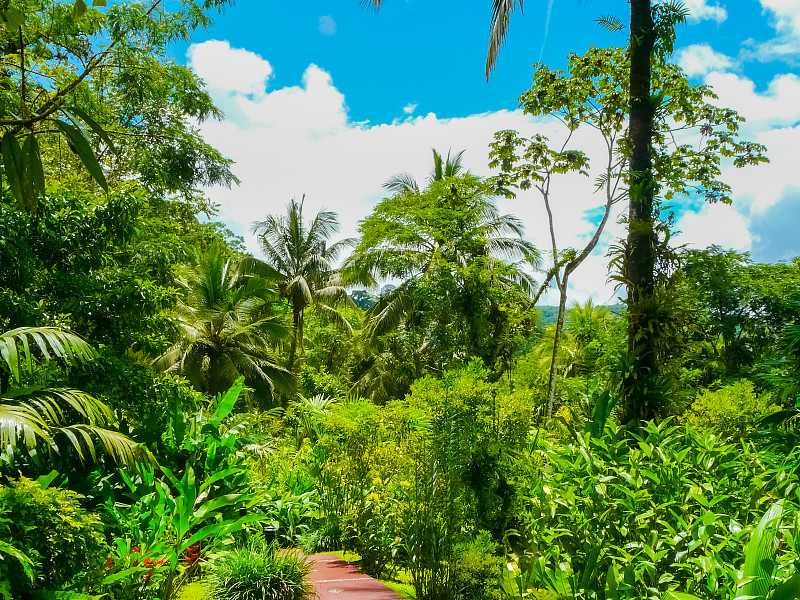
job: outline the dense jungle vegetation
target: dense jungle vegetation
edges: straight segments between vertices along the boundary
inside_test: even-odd
[[[384,199],[361,221],[357,239],[341,239],[335,212],[308,213],[302,199],[269,199],[262,219],[251,224],[262,251],[251,256],[241,239],[217,221],[203,186],[237,184],[230,162],[202,139],[191,123],[220,117],[197,75],[169,59],[167,45],[210,25],[225,0],[160,3],[9,0],[1,2],[0,141],[3,161],[0,218],[0,598],[176,599],[199,577],[203,598],[308,598],[307,564],[275,548],[353,552],[362,571],[398,583],[402,593],[421,599],[543,598],[713,600],[800,597],[800,453],[800,259],[771,265],[710,243],[704,250],[671,247],[669,203],[696,192],[709,201],[730,201],[720,165],[762,163],[766,148],[738,138],[739,115],[712,105],[713,89],[690,84],[668,57],[682,10],[677,3],[655,3],[652,62],[651,179],[658,185],[646,220],[639,212],[627,222],[635,233],[644,231],[652,266],[643,284],[633,276],[639,237],[619,241],[609,255],[609,275],[627,290],[625,303],[612,308],[568,302],[568,277],[593,250],[614,205],[646,196],[628,133],[630,49],[594,48],[558,72],[539,64],[519,106],[528,114],[560,117],[566,140],[577,127],[592,127],[608,142],[608,162],[597,166],[579,149],[535,133],[499,132],[486,157],[496,176],[480,178],[463,167],[460,154],[432,152],[430,177],[422,183],[402,172],[385,182]],[[586,248],[537,248],[525,239],[520,218],[498,211],[497,198],[536,188],[548,210],[563,174],[583,171],[597,177],[602,220]],[[545,324],[536,304],[549,285],[561,299]],[[674,144],[675,135],[701,131],[701,146]]]

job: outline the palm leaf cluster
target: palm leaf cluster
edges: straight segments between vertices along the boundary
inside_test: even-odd
[[[271,403],[276,393],[289,393],[293,387],[292,375],[280,365],[272,350],[278,341],[288,336],[288,331],[280,317],[273,314],[271,307],[277,292],[266,280],[248,273],[243,264],[227,255],[222,246],[212,245],[201,255],[196,264],[188,268],[182,282],[185,288],[185,299],[178,304],[174,315],[181,334],[180,340],[154,361],[156,366],[185,376],[195,388],[213,397],[231,387],[239,376],[244,376],[247,386],[254,390],[257,400],[262,403]]]
[[[530,295],[537,287],[531,270],[540,266],[540,254],[533,244],[523,239],[523,226],[520,219],[512,215],[500,215],[486,182],[470,174],[460,175],[463,151],[445,160],[434,150],[434,168],[423,191],[407,173],[392,176],[384,187],[395,195],[385,200],[362,225],[363,239],[346,263],[345,269],[367,284],[376,285],[379,279],[401,279],[402,283],[389,295],[382,296],[369,312],[365,332],[367,339],[373,339],[398,327],[404,316],[409,314],[416,305],[413,293],[419,279],[435,277],[441,268],[465,268],[478,262],[485,271],[491,272],[495,283],[509,289],[517,286]],[[369,230],[378,230],[378,235],[370,235]]]
[[[392,397],[400,389],[387,373],[391,372],[402,381],[412,381],[433,365],[425,356],[448,355],[445,345],[459,345],[490,361],[495,359],[496,350],[488,350],[493,343],[483,344],[480,338],[490,329],[500,332],[501,310],[486,291],[490,288],[507,297],[514,295],[518,304],[526,298],[528,304],[536,286],[532,273],[540,264],[540,255],[533,245],[522,238],[523,225],[516,216],[499,214],[489,182],[462,170],[463,151],[446,157],[433,150],[433,168],[423,189],[409,173],[401,173],[390,178],[384,186],[392,195],[382,201],[361,225],[361,241],[343,267],[346,278],[375,287],[380,280],[399,280],[399,284],[390,292],[380,296],[376,304],[368,311],[363,333],[366,345],[372,352],[359,367],[357,391],[372,397]],[[386,339],[393,332],[402,332],[406,339]]]
[[[56,360],[69,367],[95,359],[96,353],[84,339],[73,333],[52,327],[24,327],[0,333],[0,374],[2,378],[2,390],[0,394],[0,442],[5,460],[10,460],[21,452],[36,461],[40,455],[63,454],[71,447],[82,461],[97,461],[100,451],[118,463],[133,464],[138,456],[137,446],[126,436],[110,428],[116,425],[113,413],[103,402],[80,390],[60,387],[54,388],[35,382],[45,364]]]
[[[348,333],[352,334],[351,324],[335,307],[353,304],[334,266],[344,249],[351,247],[355,241],[347,239],[328,245],[328,239],[340,229],[336,214],[331,211],[321,210],[308,222],[304,221],[303,208],[305,196],[299,202],[293,199],[288,203],[285,215],[268,215],[265,220],[255,222],[252,227],[264,255],[265,261],[250,259],[247,264],[256,273],[277,284],[281,296],[287,299],[292,309],[294,327],[288,363],[290,369],[294,369],[297,359],[303,352],[304,311],[309,308],[314,309]]]

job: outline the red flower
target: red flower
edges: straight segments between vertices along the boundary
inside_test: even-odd
[[[112,570],[114,566],[114,560],[113,556],[109,555],[106,560],[104,565],[104,569],[107,570]]]

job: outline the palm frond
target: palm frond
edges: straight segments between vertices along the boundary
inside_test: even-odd
[[[91,457],[92,462],[97,462],[98,446],[103,453],[118,464],[133,468],[142,461],[153,462],[153,457],[130,438],[121,433],[102,428],[84,424],[78,424],[59,428],[54,431],[54,438],[62,437],[68,440],[83,462],[87,462],[87,457]]]
[[[31,375],[36,365],[33,354],[33,344],[38,349],[45,361],[57,358],[64,360],[67,364],[72,365],[94,359],[97,355],[96,351],[81,337],[74,333],[53,327],[22,327],[9,331],[0,333],[0,356],[8,366],[12,377],[16,382],[20,382],[22,377]]]
[[[499,52],[505,41],[510,19],[511,12],[516,8],[517,0],[493,0],[492,7],[492,13],[490,33],[485,73],[487,81],[495,67]],[[519,1],[520,10],[523,10],[523,1]]]
[[[608,31],[614,33],[621,31],[625,29],[625,27],[621,20],[617,16],[609,15],[603,15],[595,21],[602,27]]]
[[[415,194],[419,193],[419,186],[414,176],[407,172],[402,172],[393,175],[383,183],[383,188],[395,195],[406,193]]]
[[[405,316],[409,314],[416,304],[414,297],[408,290],[401,286],[393,291],[388,297],[382,297],[367,313],[367,321],[363,330],[368,343],[373,343],[375,339],[397,328]]]
[[[315,310],[317,311],[328,320],[334,324],[348,335],[353,336],[353,330],[348,320],[339,312],[334,308],[323,303],[317,303],[315,306]]]
[[[20,439],[28,449],[34,448],[39,440],[47,438],[47,425],[36,412],[26,407],[8,403],[3,398],[0,402],[0,442],[2,450],[9,449],[14,452]]]
[[[42,420],[50,425],[57,426],[63,425],[65,420],[62,404],[71,408],[90,424],[105,426],[113,424],[115,421],[113,413],[107,405],[89,394],[80,390],[68,388],[48,388],[37,386],[38,387],[19,388],[7,393],[8,399],[35,412]]]
[[[286,291],[287,295],[291,300],[293,305],[304,307],[310,305],[313,300],[311,289],[306,278],[299,274],[286,284]]]

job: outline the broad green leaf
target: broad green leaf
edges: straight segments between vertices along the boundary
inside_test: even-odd
[[[662,600],[703,600],[697,596],[690,594],[670,591],[666,591],[661,596]]]
[[[43,198],[45,194],[45,179],[41,159],[39,147],[34,134],[30,133],[23,144],[23,168],[27,172],[30,183],[32,194],[35,200],[37,196]]]
[[[21,27],[25,24],[25,15],[18,9],[14,7],[10,7],[2,12],[2,20],[5,24],[8,30],[15,30]]]
[[[87,140],[77,127],[61,120],[54,120],[56,124],[67,137],[72,147],[87,169],[94,180],[106,191],[108,191],[108,185],[102,169],[96,157]]]
[[[800,598],[800,573],[795,573],[791,578],[783,582],[775,588],[770,600],[795,600]]]
[[[22,151],[16,138],[10,131],[6,131],[0,143],[0,149],[2,150],[4,171],[7,183],[21,210],[26,210],[26,200],[23,187],[24,177],[22,171]]]
[[[753,533],[745,551],[745,561],[742,573],[743,578],[752,578],[741,587],[741,594],[767,599],[772,580],[774,563],[771,559],[774,558],[778,543],[778,531],[783,515],[783,500],[779,500],[770,507],[762,517]]]
[[[63,111],[69,116],[73,122],[77,126],[76,120],[73,116],[78,118],[88,125],[91,130],[111,149],[116,152],[116,148],[105,130],[83,110],[75,106],[71,106]],[[105,6],[105,1],[103,0],[103,6]]]
[[[244,376],[238,378],[234,384],[221,398],[218,402],[215,411],[209,422],[215,427],[219,427],[224,419],[228,416],[233,409],[235,404],[239,397],[244,386]]]
[[[73,16],[75,20],[80,19],[87,10],[88,8],[84,0],[75,0],[73,12]]]

